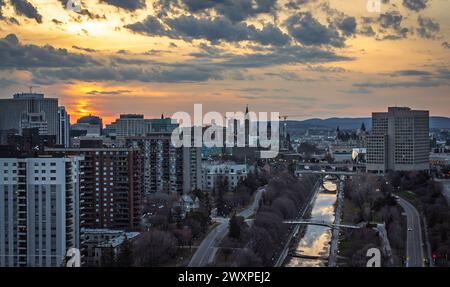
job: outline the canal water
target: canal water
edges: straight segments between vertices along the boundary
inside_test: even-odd
[[[303,233],[304,234],[301,239],[297,241],[291,249],[288,257],[285,266],[290,267],[322,267],[327,266],[327,259],[330,252],[331,228],[322,226],[307,225]],[[336,193],[337,185],[335,181],[330,180],[326,180],[320,188],[321,189],[315,200],[310,216],[310,220],[317,221],[334,222],[335,213]],[[308,258],[302,258],[297,255],[307,256]],[[309,258],[310,257],[321,257],[319,258]]]

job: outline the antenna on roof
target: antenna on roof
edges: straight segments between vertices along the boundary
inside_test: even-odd
[[[29,91],[31,95],[33,92],[33,88],[39,88],[39,86],[35,86],[31,85],[27,87],[29,87]]]

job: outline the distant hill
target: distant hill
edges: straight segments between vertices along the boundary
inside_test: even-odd
[[[301,129],[313,127],[318,127],[334,129],[338,126],[342,129],[356,129],[360,127],[363,122],[367,129],[371,129],[371,118],[335,118],[321,119],[316,118],[300,121],[287,121],[288,129]],[[450,118],[444,117],[430,117],[430,128],[450,128]]]
[[[450,128],[450,118],[444,117],[430,117],[430,128],[435,128],[439,129],[446,128]]]

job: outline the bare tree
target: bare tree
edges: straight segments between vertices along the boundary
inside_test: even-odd
[[[160,266],[167,262],[176,255],[177,248],[175,239],[170,233],[163,231],[156,230],[152,230],[145,233],[136,241],[135,246],[136,262],[138,266]]]

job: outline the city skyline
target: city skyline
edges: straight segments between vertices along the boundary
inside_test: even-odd
[[[238,1],[242,6],[229,5],[228,1],[217,2],[179,1],[82,1],[82,9],[79,13],[65,9],[66,0],[31,1],[2,1],[0,5],[0,76],[1,98],[8,98],[33,86],[33,90],[60,99],[60,105],[66,106],[73,123],[79,117],[91,114],[101,116],[108,124],[120,114],[133,113],[143,114],[149,118],[158,118],[163,112],[167,117],[178,111],[192,112],[194,103],[202,103],[207,111],[236,111],[248,105],[255,111],[278,111],[295,119],[341,117],[369,117],[372,111],[383,111],[389,106],[407,105],[414,109],[427,109],[432,116],[449,116],[449,87],[450,39],[446,38],[450,29],[450,21],[444,12],[450,9],[449,1],[408,0],[382,1],[381,13],[368,12],[366,8],[367,1],[254,1],[256,5],[248,5],[251,1]]]

